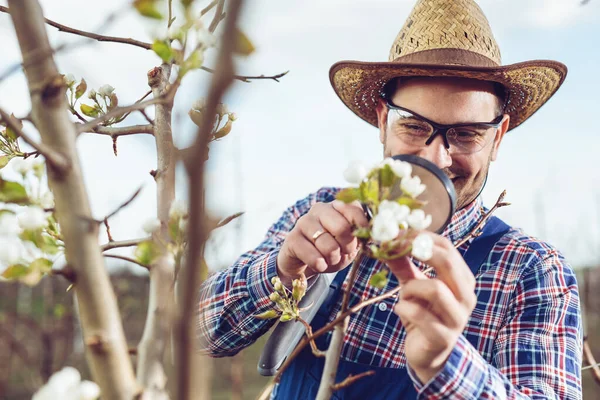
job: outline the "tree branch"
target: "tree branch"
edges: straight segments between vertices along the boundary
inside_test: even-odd
[[[86,355],[93,380],[100,386],[103,397],[118,400],[133,399],[139,391],[127,350],[127,345],[115,297],[97,241],[98,225],[81,223],[79,215],[91,219],[91,210],[84,183],[76,146],[76,129],[69,116],[64,84],[53,58],[40,5],[36,0],[8,0],[10,11],[23,58],[24,70],[30,92],[33,119],[45,145],[56,152],[60,151],[71,163],[71,167],[61,173],[49,167],[48,183],[55,198],[55,215],[60,226],[65,246],[65,256],[68,264],[77,275],[75,287],[80,318],[87,350]],[[38,58],[35,63],[31,63],[34,56]],[[46,54],[42,59],[38,54]]]
[[[502,202],[506,194],[506,189],[500,195],[497,200],[495,204],[482,218],[471,230],[465,237],[458,242],[455,246],[457,248],[461,246],[469,240],[478,236],[482,234],[480,230],[492,215],[498,208],[510,205],[512,203]]]
[[[110,127],[98,126],[93,128],[91,132],[83,132],[78,129],[78,133],[93,133],[110,136],[114,138],[116,137],[123,136],[139,134],[147,134],[154,135],[154,127],[150,124],[145,125],[138,125],[119,127]],[[77,124],[78,127],[83,124]]]
[[[126,261],[131,263],[136,264],[148,270],[150,269],[149,266],[143,264],[136,260],[132,258],[120,255],[108,254],[104,254],[104,257],[118,259]]]
[[[239,80],[243,82],[249,83],[253,80],[268,80],[266,79],[273,80],[279,83],[279,79],[289,73],[289,71],[285,71],[285,72],[270,76],[261,75],[257,76],[234,75],[234,79]],[[207,72],[213,73],[216,71],[208,67],[202,66],[199,68]]]
[[[214,33],[217,27],[220,22],[224,17],[224,13],[223,12],[225,0],[219,0],[215,14],[211,23],[208,29],[210,33]]]
[[[173,101],[157,103],[155,111],[154,133],[156,138],[157,154],[157,172],[155,178],[157,186],[157,215],[161,223],[161,229],[152,235],[153,241],[159,245],[161,255],[150,265],[150,277],[149,304],[142,338],[138,346],[138,357],[137,361],[138,373],[137,380],[145,389],[145,396],[153,400],[163,399],[167,396],[166,387],[166,376],[163,365],[164,352],[168,342],[174,311],[174,293],[172,289],[175,275],[175,267],[169,260],[168,249],[161,244],[170,242],[168,231],[170,207],[175,197],[175,171],[176,161],[171,126]],[[170,90],[176,90],[177,85],[172,85],[169,89],[169,79],[171,72],[171,64],[164,64],[148,71],[148,83],[155,99],[160,99]]]
[[[332,389],[334,392],[341,389],[349,386],[358,380],[364,377],[369,376],[375,375],[375,371],[371,370],[355,375],[351,374],[341,382],[334,385],[333,385]]]
[[[591,368],[592,370],[593,376],[596,382],[600,385],[600,368],[598,365],[590,348],[587,336],[583,339],[583,354],[585,359],[591,367],[582,368],[585,369]]]
[[[62,32],[73,34],[96,40],[102,42],[111,42],[118,43],[127,44],[146,49],[146,50],[150,50],[152,45],[149,43],[147,43],[130,38],[124,38],[111,36],[107,36],[84,31],[72,28],[58,23],[54,21],[47,18],[43,18],[45,23],[56,28]],[[0,12],[10,13],[9,8],[0,5]]]
[[[139,243],[152,239],[149,237],[145,238],[135,239],[120,241],[110,241],[100,246],[101,251],[103,252],[112,249],[117,248],[130,247],[137,246]]]
[[[49,164],[60,174],[65,173],[69,166],[69,160],[57,151],[51,148],[42,142],[37,142],[31,138],[19,127],[14,118],[9,115],[4,110],[0,109],[0,117],[5,124],[28,144],[35,149],[38,153],[43,155]]]
[[[227,17],[221,41],[221,45],[217,58],[217,67],[208,92],[207,101],[197,133],[197,137],[188,156],[183,160],[188,176],[189,200],[190,207],[188,229],[188,241],[186,263],[182,268],[178,282],[178,315],[176,325],[175,358],[176,362],[177,390],[176,399],[181,400],[188,400],[194,397],[195,383],[193,377],[197,376],[196,369],[201,367],[194,351],[195,325],[193,321],[196,314],[196,292],[200,286],[202,272],[199,267],[203,258],[204,245],[211,230],[205,218],[205,203],[204,192],[205,188],[204,173],[205,162],[217,107],[224,94],[233,81],[234,70],[233,55],[236,38],[237,23],[242,2],[241,0],[230,0],[228,4]],[[219,8],[216,15],[222,15]],[[225,1],[221,0],[218,7]]]

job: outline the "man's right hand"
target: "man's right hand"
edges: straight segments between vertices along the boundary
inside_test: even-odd
[[[357,254],[358,248],[358,242],[352,233],[355,227],[363,227],[368,226],[368,221],[360,204],[356,202],[348,204],[336,200],[330,203],[317,203],[304,215],[298,220],[295,226],[285,239],[277,259],[277,271],[280,278],[285,285],[290,285],[292,280],[298,278],[302,272],[308,277],[320,273],[337,271],[342,269],[353,261]]]

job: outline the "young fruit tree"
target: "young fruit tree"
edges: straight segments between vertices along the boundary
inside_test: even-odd
[[[184,399],[197,398],[202,385],[198,380],[200,364],[194,348],[194,320],[196,312],[196,292],[206,271],[203,255],[204,245],[211,231],[231,221],[235,216],[219,221],[205,212],[204,164],[207,159],[210,144],[229,135],[236,117],[220,102],[233,80],[249,82],[255,79],[277,79],[285,74],[270,76],[241,76],[234,73],[233,55],[247,56],[254,51],[253,43],[236,26],[242,6],[242,0],[216,0],[206,4],[192,0],[135,0],[126,7],[136,9],[140,19],[151,20],[161,34],[151,43],[75,29],[46,18],[37,0],[10,0],[0,11],[10,14],[22,56],[22,63],[5,70],[0,80],[23,71],[29,88],[31,112],[17,118],[10,109],[0,109],[0,167],[17,172],[12,180],[4,173],[0,179],[0,222],[2,240],[0,252],[4,278],[35,285],[46,275],[58,275],[69,280],[76,300],[92,382],[81,382],[79,372],[70,367],[58,372],[34,395],[35,399],[92,399],[100,396],[105,399]],[[143,227],[149,236],[115,241],[110,233],[110,220],[117,213],[125,213],[140,191],[122,194],[126,200],[112,212],[100,218],[93,216],[80,162],[85,155],[78,152],[77,139],[83,132],[111,136],[116,156],[118,137],[126,135],[153,135],[156,146],[156,169],[151,172],[156,184],[156,214]],[[108,84],[91,89],[84,78],[77,80],[69,72],[58,69],[54,56],[69,46],[51,44],[46,31],[56,28],[65,33],[85,37],[84,45],[94,40],[132,46],[137,51],[155,52],[157,66],[147,72],[148,92],[131,105],[120,105],[117,90]],[[144,331],[136,351],[137,365],[133,365],[105,262],[110,256],[147,268],[150,277],[149,304]],[[179,149],[174,146],[172,129],[174,100],[187,75],[197,69],[213,75],[205,99],[195,102],[188,113],[198,128],[193,144],[189,148]],[[176,189],[175,168],[181,163],[187,174],[188,205],[174,201]],[[133,257],[111,254],[112,249],[135,247]],[[173,392],[167,390],[166,369],[174,371]],[[215,63],[210,67],[203,64],[206,52],[215,52]],[[146,124],[132,124],[130,116],[143,115]],[[108,242],[99,243],[100,230],[105,230]],[[171,347],[173,357],[165,357],[166,349]]]

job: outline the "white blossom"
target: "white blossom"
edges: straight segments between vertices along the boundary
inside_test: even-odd
[[[9,212],[3,212],[0,216],[0,236],[7,237],[16,237],[21,231],[16,215]],[[0,240],[4,240],[3,238]]]
[[[45,227],[48,223],[47,218],[47,214],[41,207],[37,206],[29,206],[23,212],[18,215],[18,221],[21,228],[27,230],[34,230]]]
[[[431,215],[426,215],[422,209],[414,209],[410,214],[407,219],[409,226],[414,229],[421,230],[425,229],[431,225],[432,219]]]
[[[391,158],[386,158],[377,166],[380,168],[384,167],[385,165],[389,165],[392,170],[397,177],[402,178],[406,177],[410,177],[412,171],[412,167],[410,163],[395,159]]]
[[[160,229],[161,225],[161,221],[156,218],[152,218],[147,220],[143,223],[142,228],[146,233],[151,234],[155,232]]]
[[[344,179],[352,184],[360,184],[366,177],[369,171],[367,167],[364,163],[355,160],[351,162],[343,173]]]
[[[374,216],[371,237],[375,240],[380,242],[384,242],[392,240],[396,238],[400,232],[400,229],[393,213],[389,210],[380,211],[375,217]]]
[[[188,209],[186,203],[180,200],[175,200],[172,204],[169,213],[170,218],[175,218],[175,219],[184,217],[188,215]]]
[[[92,89],[88,92],[88,98],[89,98],[93,100],[96,98],[97,94],[96,90]]]
[[[234,121],[236,121],[238,118],[236,113],[232,112],[230,113],[229,114],[229,120]]]
[[[384,200],[380,204],[378,210],[380,212],[388,210],[392,213],[396,221],[399,225],[406,222],[409,215],[410,215],[411,211],[409,207],[405,205],[401,205],[394,201]]]
[[[9,266],[17,263],[21,260],[23,251],[23,246],[21,240],[15,237],[10,238],[6,237],[2,237],[0,241],[0,262],[5,266]]]
[[[20,157],[16,157],[11,160],[10,164],[13,170],[18,173],[22,175],[24,175],[28,173],[33,168],[33,164],[31,158],[29,158],[25,159]]]
[[[216,36],[204,28],[200,28],[202,29],[199,29],[197,35],[198,41],[204,45],[204,47],[208,48],[215,47],[217,43],[217,41]]]
[[[105,84],[98,89],[98,94],[100,94],[102,96],[108,97],[113,93],[115,89],[111,85],[107,84]]]
[[[42,208],[47,209],[53,208],[55,204],[54,201],[54,197],[52,192],[51,191],[47,191],[40,197],[39,201],[39,205],[40,204]]]
[[[36,246],[33,242],[29,241],[21,241],[21,247],[22,249],[21,258],[25,263],[30,263],[39,258],[43,258],[45,255],[43,251]]]
[[[427,187],[423,184],[418,176],[410,177],[408,176],[401,179],[401,188],[404,193],[414,198],[418,197]]]
[[[416,258],[422,261],[427,261],[432,257],[433,249],[433,239],[428,234],[421,233],[413,240],[411,254]]]
[[[68,87],[72,86],[75,82],[75,78],[73,74],[67,74],[65,75],[64,76],[64,80],[66,84]]]
[[[81,381],[81,377],[78,371],[72,367],[66,367],[52,375],[48,382],[33,395],[32,400],[53,400],[57,399],[66,400],[96,400],[100,395],[100,390],[97,384],[89,381]]]

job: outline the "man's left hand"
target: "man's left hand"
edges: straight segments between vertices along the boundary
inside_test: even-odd
[[[406,330],[405,351],[408,363],[415,372],[422,383],[426,383],[443,368],[459,337],[462,333],[477,302],[475,292],[475,279],[464,259],[449,240],[439,235],[424,232],[432,237],[434,243],[432,258],[426,263],[435,269],[437,278],[429,279],[417,269],[407,256],[387,263],[403,287],[400,293],[400,300],[393,310],[400,318]]]

